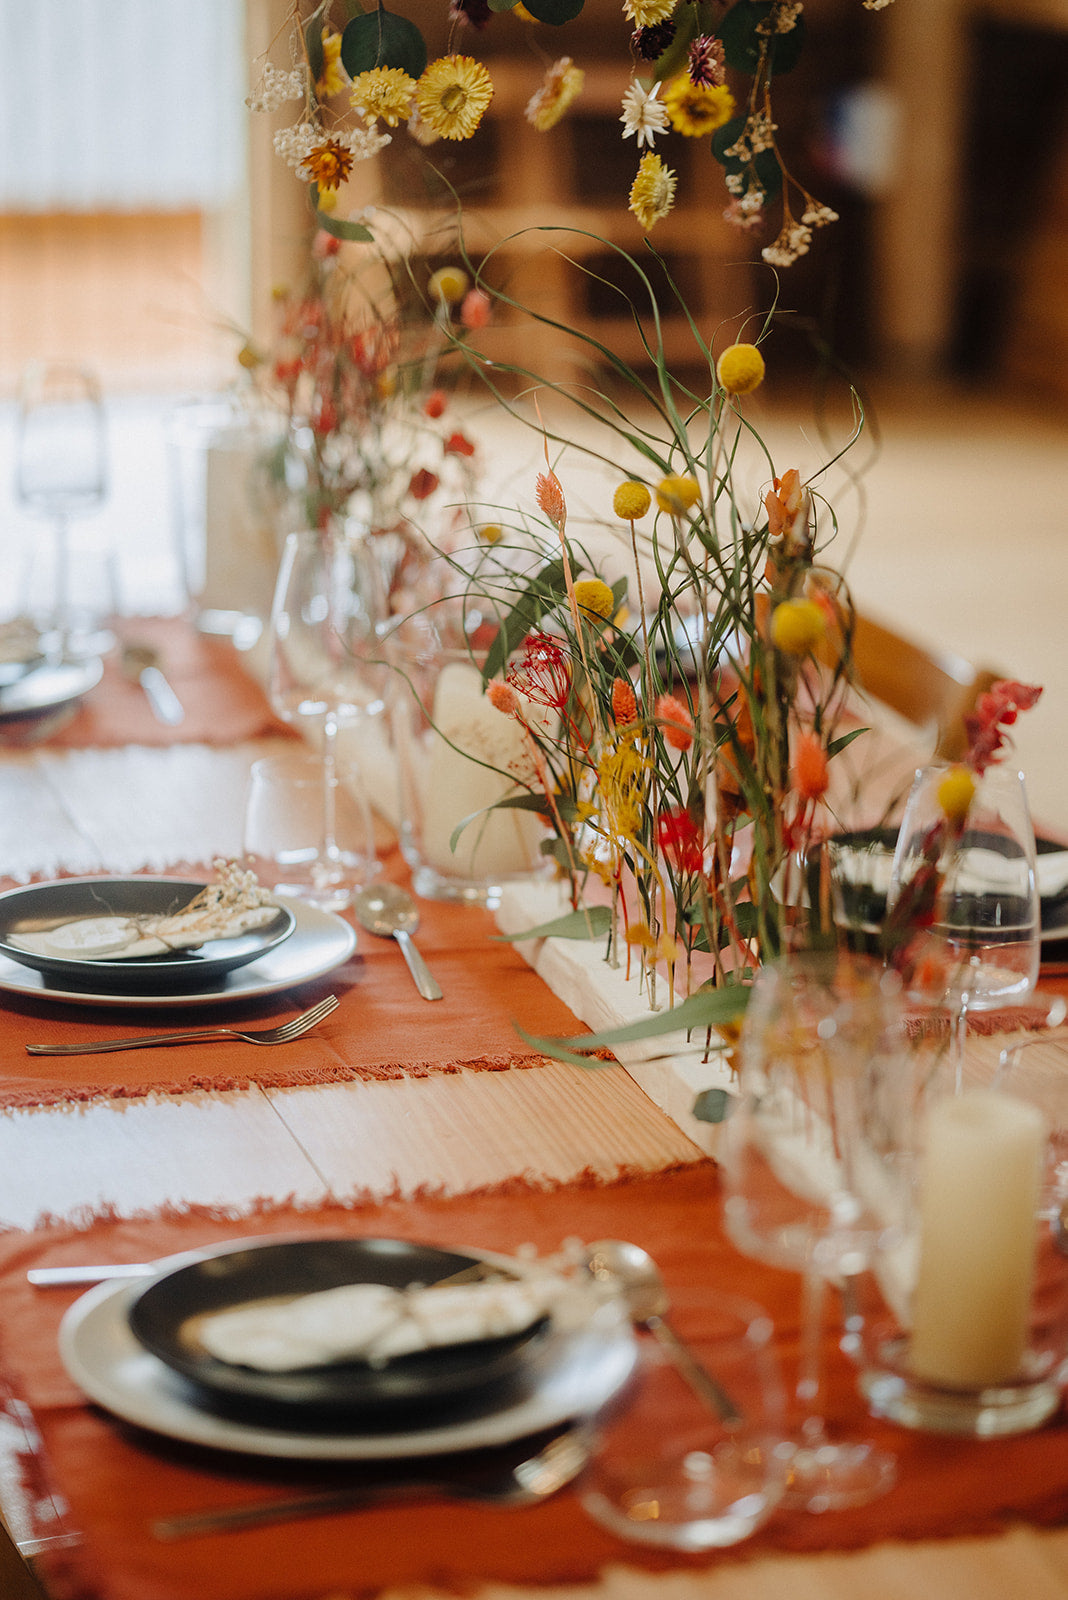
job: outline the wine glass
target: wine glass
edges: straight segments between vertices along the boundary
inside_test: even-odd
[[[799,953],[764,966],[755,979],[741,1034],[738,1105],[723,1129],[724,1218],[728,1234],[741,1251],[802,1275],[801,1349],[796,1398],[803,1417],[791,1438],[785,1504],[815,1511],[864,1504],[891,1487],[896,1473],[895,1459],[864,1438],[829,1439],[821,1402],[823,1300],[828,1278],[848,1279],[867,1270],[876,1253],[897,1241],[907,1218],[911,1101],[897,978],[879,963],[841,951]]]
[[[320,745],[322,762],[322,814],[318,856],[306,896],[335,910],[349,903],[353,888],[370,881],[378,869],[370,811],[362,784],[356,796],[365,821],[366,851],[342,849],[337,838],[337,810],[339,795],[339,737],[384,710],[385,667],[378,649],[384,609],[373,561],[357,536],[351,539],[344,528],[333,527],[289,533],[285,541],[269,621],[268,691],[272,706],[285,721],[302,728],[312,743]],[[343,767],[350,782],[355,781],[354,764],[347,758]]]
[[[114,638],[83,607],[72,591],[70,535],[71,521],[92,513],[102,504],[106,491],[106,426],[99,385],[93,373],[72,364],[38,365],[27,370],[19,389],[16,414],[15,477],[16,498],[29,514],[51,521],[53,538],[52,582],[45,634],[46,651],[57,659],[93,654],[110,647]],[[109,552],[100,552],[111,594],[100,597],[98,609],[106,614],[115,610],[114,579]]]
[[[917,1004],[948,1008],[953,1018],[953,1056],[956,1090],[961,1089],[968,1014],[1026,1001],[1036,986],[1040,961],[1040,912],[1034,832],[1022,773],[1010,767],[994,764],[975,780],[975,788],[959,839],[948,833],[939,794],[948,770],[945,766],[926,767],[917,773],[904,811],[893,862],[888,897],[888,914],[912,890],[918,875],[933,869],[941,876],[934,889],[932,919],[909,956],[909,999]]]

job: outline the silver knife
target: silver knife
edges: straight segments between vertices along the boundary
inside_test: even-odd
[[[137,681],[144,692],[154,714],[159,721],[171,726],[176,726],[184,720],[185,710],[177,695],[157,664],[157,652],[150,646],[131,643],[123,646],[122,663],[127,676]]]

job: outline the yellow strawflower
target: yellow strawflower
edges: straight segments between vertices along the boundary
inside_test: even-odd
[[[392,128],[402,121],[406,121],[411,114],[417,83],[401,68],[373,68],[362,73],[353,81],[350,104],[369,121],[379,118]]]
[[[655,223],[669,213],[673,209],[677,178],[676,173],[664,165],[660,157],[648,151],[642,158],[630,192],[628,209],[634,214],[643,230],[648,233]]]
[[[467,56],[451,55],[430,63],[418,81],[416,89],[416,103],[420,116],[429,128],[440,137],[451,140],[465,140],[473,135],[492,99],[494,91],[490,75],[481,62]]]
[[[718,381],[723,389],[730,395],[750,393],[760,385],[765,375],[765,364],[764,359],[755,345],[743,342],[730,345],[720,356],[716,367]]]
[[[651,503],[651,494],[646,485],[629,480],[620,484],[615,492],[613,500],[613,509],[616,516],[625,521],[639,520],[648,513]]]

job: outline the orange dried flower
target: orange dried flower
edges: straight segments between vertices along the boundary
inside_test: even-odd
[[[520,702],[519,697],[514,688],[506,682],[496,680],[490,682],[486,690],[486,696],[490,703],[499,711],[507,715],[517,714],[520,708]]]
[[[792,778],[793,787],[803,800],[819,800],[827,790],[829,779],[828,762],[826,752],[819,738],[814,732],[806,731],[799,736],[795,750]]]
[[[562,487],[555,473],[551,471],[538,475],[536,483],[536,499],[539,507],[555,528],[561,530],[566,519],[566,504]]]
[[[693,719],[688,707],[678,697],[665,693],[658,697],[655,708],[657,720],[663,724],[662,731],[666,743],[680,751],[687,751],[693,743]]]
[[[617,725],[624,725],[633,722],[637,715],[637,700],[632,686],[626,679],[616,678],[613,683],[611,701],[613,718]]]

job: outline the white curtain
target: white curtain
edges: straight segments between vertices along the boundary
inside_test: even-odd
[[[246,74],[242,0],[0,0],[0,211],[208,210],[226,204],[243,185]]]

